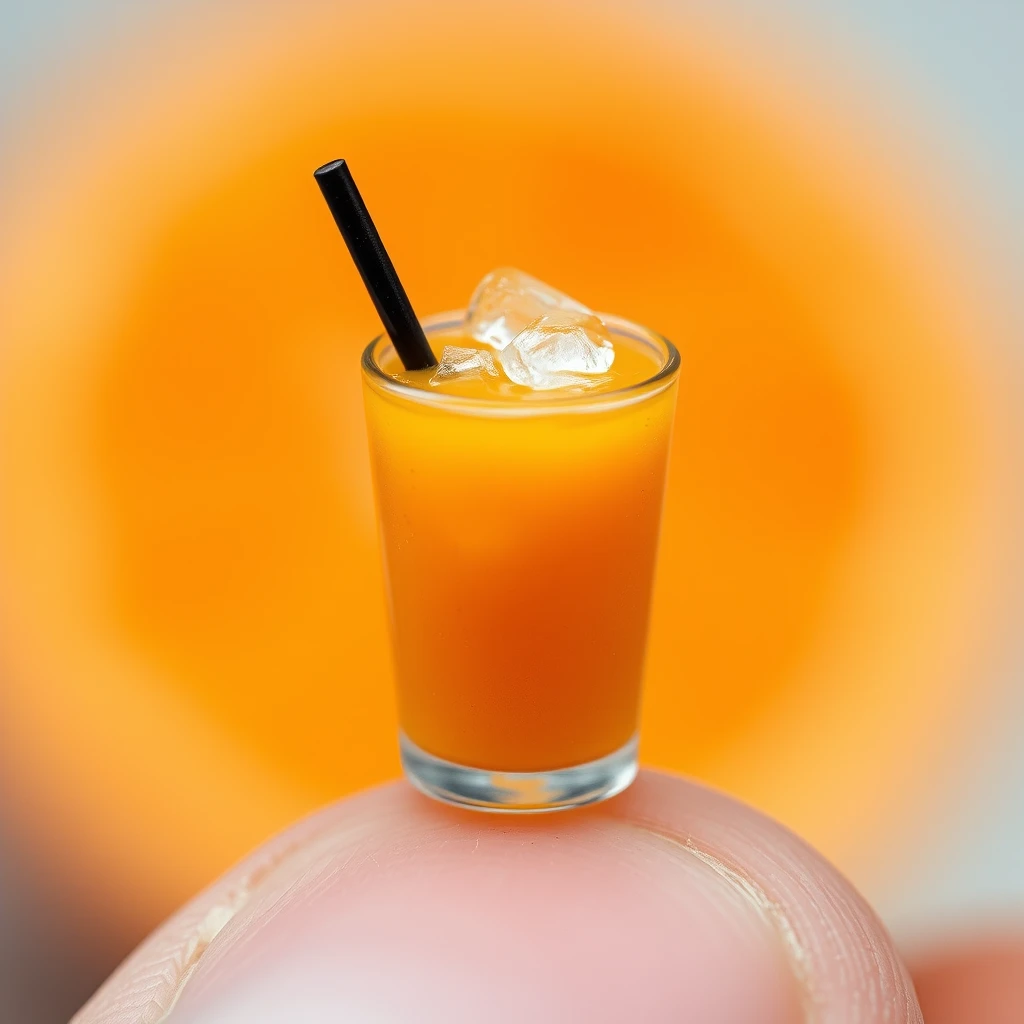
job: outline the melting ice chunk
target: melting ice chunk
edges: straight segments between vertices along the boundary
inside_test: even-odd
[[[487,376],[498,376],[498,371],[493,357],[489,351],[457,346],[445,346],[437,369],[428,382],[435,386],[454,379],[478,379]]]
[[[506,267],[492,271],[481,280],[470,301],[466,319],[466,328],[470,335],[500,351],[506,348],[518,334],[539,317],[557,311],[566,311],[588,315],[591,311],[581,304],[522,271]]]
[[[498,358],[507,376],[515,383],[537,390],[548,390],[565,387],[591,387],[604,382],[615,357],[612,341],[606,325],[595,315],[589,312],[557,311],[536,318],[500,352]]]

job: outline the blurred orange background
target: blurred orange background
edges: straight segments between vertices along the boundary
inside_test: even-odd
[[[379,328],[310,176],[315,165],[339,155],[348,159],[420,313],[459,307],[491,266],[517,264],[589,304],[655,327],[678,343],[684,363],[650,651],[641,755],[647,764],[697,775],[776,815],[832,857],[870,894],[910,871],[916,844],[1007,698],[1003,689],[1019,527],[1014,314],[958,193],[883,106],[771,41],[651,6],[645,16],[564,5],[522,5],[513,18],[488,7],[401,2],[369,11],[304,4],[238,18],[194,14],[85,70],[19,121],[5,178],[0,287],[0,598],[3,679],[0,731],[4,826],[29,879],[61,907],[70,935],[98,937],[114,955],[255,843],[314,806],[397,775],[395,728],[356,355]]]

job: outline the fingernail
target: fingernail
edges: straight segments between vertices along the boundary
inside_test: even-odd
[[[685,848],[626,825],[584,824],[491,828],[420,837],[406,846],[364,840],[356,850],[338,850],[297,878],[278,879],[218,934],[185,986],[168,1020],[173,1024],[276,1024],[283,1021],[322,1022],[516,1022],[615,1021],[788,1024],[803,1019],[800,993],[778,933],[741,888]]]

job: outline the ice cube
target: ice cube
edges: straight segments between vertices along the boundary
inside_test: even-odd
[[[533,277],[517,269],[507,267],[494,270],[482,279],[471,298],[466,318],[466,327],[470,336],[487,344],[500,351],[506,348],[519,333],[540,316],[556,311],[569,311],[584,315],[591,312],[588,308]]]
[[[592,387],[607,380],[607,375],[615,356],[611,337],[605,324],[595,314],[570,311],[558,311],[536,318],[500,352],[498,358],[507,376],[515,383],[537,390],[548,390],[565,387]]]
[[[443,347],[442,357],[437,369],[428,382],[435,386],[454,379],[480,379],[486,376],[498,376],[499,372],[489,351],[465,347],[447,345]]]

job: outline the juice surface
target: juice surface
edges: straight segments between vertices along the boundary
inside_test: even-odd
[[[546,771],[594,760],[621,748],[636,732],[651,590],[675,393],[674,379],[629,404],[591,390],[570,397],[554,391],[558,407],[521,416],[478,412],[467,405],[423,402],[413,394],[395,394],[368,375],[364,392],[389,597],[400,722],[408,738],[428,753],[463,765],[499,771]],[[648,379],[660,369],[653,354],[616,340],[616,383],[604,385],[606,392]],[[493,382],[476,380],[449,385],[456,397],[492,397]],[[537,395],[506,385],[505,402],[510,409],[541,400]],[[430,371],[399,375],[418,389],[429,389]],[[397,370],[385,357],[382,370]]]
[[[553,401],[566,396],[595,395],[639,384],[658,373],[661,361],[655,351],[637,343],[630,343],[622,338],[615,338],[615,359],[608,372],[578,388],[537,391],[511,382],[499,368],[497,377],[487,375],[431,381],[436,370],[406,371],[392,350],[382,360],[382,368],[399,382],[432,392],[470,398],[500,399],[515,402]],[[487,344],[455,329],[431,334],[431,346],[439,360],[446,345],[480,350],[493,355],[497,364],[498,353]]]

